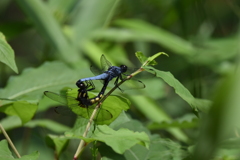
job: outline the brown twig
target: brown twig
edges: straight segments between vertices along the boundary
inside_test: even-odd
[[[12,142],[10,138],[1,124],[0,125],[0,129],[7,140],[14,152],[18,158],[22,158],[21,157],[16,148]]]

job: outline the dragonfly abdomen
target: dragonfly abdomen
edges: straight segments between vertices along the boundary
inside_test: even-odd
[[[85,78],[81,79],[76,82],[76,84],[80,89],[81,86],[79,85],[83,84],[81,83],[85,81],[96,80],[104,80],[105,79],[110,75],[106,73],[103,73],[97,76]]]

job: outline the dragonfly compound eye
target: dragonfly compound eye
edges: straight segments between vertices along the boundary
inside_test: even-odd
[[[120,66],[122,73],[123,71],[123,73],[127,71],[127,66],[126,65],[122,65]]]
[[[86,87],[84,83],[81,81],[77,81],[76,84],[80,89],[84,89]]]

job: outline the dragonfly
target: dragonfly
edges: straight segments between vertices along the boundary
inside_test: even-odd
[[[127,73],[128,68],[126,65],[114,66],[108,61],[104,55],[102,55],[100,59],[101,66],[101,70],[98,69],[92,66],[90,67],[91,71],[97,76],[85,78],[79,79],[76,83],[76,84],[80,89],[82,82],[83,82],[91,80],[102,80],[103,82],[103,86],[97,97],[102,97],[104,94],[107,87],[109,83],[112,79],[116,78],[114,85],[122,91],[124,91],[119,87],[117,85],[119,80],[123,80],[124,74],[126,71]],[[136,86],[140,86],[137,88],[145,88],[145,84],[138,80],[137,79],[138,85]]]
[[[65,105],[69,106],[70,109],[77,114],[85,118],[89,118],[89,116],[94,109],[89,106],[91,106],[95,103],[100,101],[99,100],[102,98],[97,96],[93,98],[89,98],[88,93],[88,91],[94,90],[95,88],[94,83],[93,85],[92,81],[86,81],[79,84],[78,94],[76,98],[71,96],[61,95],[53,92],[47,91],[44,92],[44,95],[53,100]],[[100,111],[99,109],[98,116],[94,119],[97,121],[102,121],[107,120],[112,118],[112,116],[110,112],[106,110],[102,109]],[[56,112],[58,113],[58,109]]]

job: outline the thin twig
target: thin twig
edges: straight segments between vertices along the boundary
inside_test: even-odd
[[[0,125],[0,129],[7,140],[14,152],[18,158],[22,158],[21,157],[17,150],[12,142],[10,138],[1,124]]]
[[[85,131],[83,135],[84,139],[86,137],[90,129],[92,123],[97,113],[98,109],[99,109],[101,104],[103,103],[99,102],[96,106],[92,114],[91,115],[91,116],[86,127]],[[74,156],[73,160],[76,160],[81,152],[83,151],[84,147],[86,144],[84,140],[82,139],[79,144],[78,148]]]

